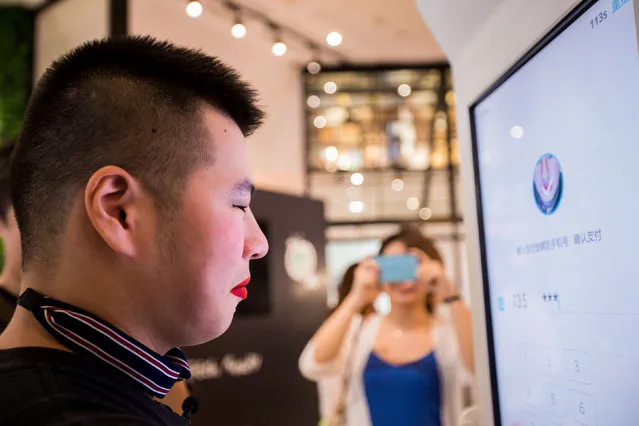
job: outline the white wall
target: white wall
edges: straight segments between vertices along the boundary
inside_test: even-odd
[[[261,94],[262,103],[267,111],[266,124],[249,139],[249,152],[256,183],[259,188],[301,195],[304,189],[305,166],[304,149],[305,144],[301,73],[299,64],[286,57],[280,58],[273,56],[270,51],[272,40],[269,34],[259,33],[257,25],[249,26],[249,33],[244,40],[235,40],[230,34],[231,20],[228,14],[219,14],[209,9],[199,18],[193,19],[186,16],[183,1],[169,0],[129,0],[129,32],[133,34],[146,34],[191,47],[201,48],[209,54],[221,57],[228,64],[236,68]]]
[[[63,0],[49,6],[36,16],[35,26],[34,80],[36,82],[52,61],[62,54],[86,41],[107,36],[109,32],[109,20],[110,14],[109,10],[110,0]]]
[[[457,101],[458,134],[460,145],[462,180],[461,189],[467,239],[467,253],[473,312],[477,368],[477,396],[482,412],[481,425],[494,425],[492,414],[482,286],[472,159],[469,107],[480,94],[484,91],[512,65],[579,1],[577,0],[451,0],[444,2],[440,0],[416,0],[423,17],[448,56],[452,67]]]

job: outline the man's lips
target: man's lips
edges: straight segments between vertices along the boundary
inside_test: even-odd
[[[232,289],[231,293],[242,300],[246,299],[248,295],[248,291],[246,287],[249,283],[250,281],[250,277],[249,277],[243,281]]]

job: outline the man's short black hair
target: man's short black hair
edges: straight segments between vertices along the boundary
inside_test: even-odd
[[[15,144],[15,139],[7,139],[0,147],[0,220],[6,223],[8,218],[7,215],[12,204],[11,197],[10,172],[10,165],[11,157]]]
[[[191,172],[211,161],[206,144],[203,111],[205,107],[212,107],[231,118],[246,137],[261,125],[264,113],[257,105],[256,92],[231,68],[202,52],[177,46],[148,37],[135,36],[89,42],[71,51],[54,62],[40,80],[28,105],[21,136],[17,145],[11,170],[12,192],[16,216],[21,233],[24,267],[40,251],[48,253],[64,226],[73,200],[94,172],[107,165],[115,165],[123,168],[141,181],[154,197],[159,208],[175,208],[179,203],[181,190]]]

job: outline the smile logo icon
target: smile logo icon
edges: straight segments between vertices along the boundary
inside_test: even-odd
[[[563,187],[563,173],[558,159],[552,154],[546,153],[538,161],[535,168],[533,178],[533,191],[536,204],[540,211],[546,215],[550,215],[555,212],[559,205],[562,197]]]

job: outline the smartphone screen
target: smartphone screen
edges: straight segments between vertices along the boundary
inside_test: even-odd
[[[375,258],[380,268],[380,282],[385,283],[412,281],[416,279],[418,263],[417,257],[413,255],[394,255],[392,256],[379,256]]]

